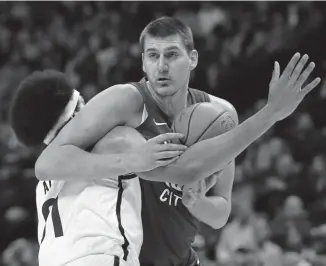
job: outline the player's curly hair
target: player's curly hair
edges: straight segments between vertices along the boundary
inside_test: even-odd
[[[9,119],[12,127],[19,141],[25,145],[28,146],[40,145],[48,133],[58,120],[64,110],[72,95],[74,90],[65,77],[61,72],[54,70],[45,70],[43,71],[35,71],[21,82],[12,100],[9,115]]]
[[[157,37],[167,37],[173,35],[179,35],[188,53],[194,49],[194,44],[193,35],[191,29],[180,20],[173,17],[164,16],[152,21],[145,27],[140,36],[139,42],[142,49],[144,52],[144,44],[146,36]]]

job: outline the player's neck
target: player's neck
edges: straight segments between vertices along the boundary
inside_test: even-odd
[[[187,107],[188,103],[188,86],[185,86],[185,87],[178,90],[178,92],[171,96],[167,96],[163,97],[157,94],[151,87],[149,83],[147,83],[152,96],[161,110],[167,115],[169,119],[173,120],[183,109]]]

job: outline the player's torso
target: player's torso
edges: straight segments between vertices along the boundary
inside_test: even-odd
[[[161,182],[153,182],[140,179],[142,194],[142,216],[144,235],[144,239],[140,257],[141,265],[163,266],[164,265],[179,265],[186,261],[191,251],[191,244],[197,231],[198,221],[195,217],[191,215],[187,209],[182,203],[182,188],[176,184]],[[150,95],[142,95],[146,98],[147,120],[136,129],[147,139],[152,138],[160,134],[172,131],[167,123],[166,117],[151,98]],[[146,91],[145,84],[144,87],[139,89]],[[196,99],[192,99],[191,102],[195,103]]]
[[[97,254],[117,256],[129,262],[133,265],[138,265],[138,257],[142,242],[141,205],[141,191],[138,177],[130,175],[113,179],[106,179],[93,181],[77,182],[48,181],[39,183],[37,189],[37,203],[39,223],[38,230],[40,246],[39,259],[39,265],[54,266],[66,265],[83,257]],[[44,226],[45,232],[43,237]]]

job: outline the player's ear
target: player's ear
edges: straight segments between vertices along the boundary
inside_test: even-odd
[[[190,70],[191,70],[195,69],[198,63],[198,54],[197,50],[193,49],[190,53],[189,55],[190,61]]]
[[[145,72],[146,73],[144,65],[144,53],[142,53],[142,68],[143,72]]]

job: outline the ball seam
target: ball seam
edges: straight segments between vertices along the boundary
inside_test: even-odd
[[[217,120],[225,113],[228,111],[225,111],[220,114],[213,120],[212,121],[206,128],[207,129],[203,130],[202,134],[198,137],[194,143],[198,142],[199,140],[206,132],[216,121]]]

